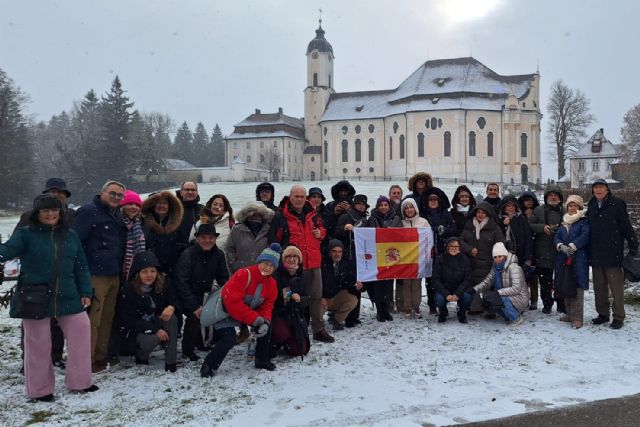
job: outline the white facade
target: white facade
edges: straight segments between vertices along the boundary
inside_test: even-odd
[[[616,163],[620,158],[616,147],[604,135],[602,127],[591,137],[579,151],[570,158],[570,166],[571,188],[578,188],[590,184],[597,179],[604,179],[612,183],[612,164]]]

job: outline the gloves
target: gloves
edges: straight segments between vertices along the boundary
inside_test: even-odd
[[[257,330],[261,325],[265,324],[265,320],[263,317],[259,316],[254,320],[253,325]]]
[[[568,256],[572,256],[573,255],[575,251],[570,247],[566,245],[562,244],[561,244],[558,246],[558,250],[564,253]]]
[[[260,338],[266,335],[268,331],[269,327],[270,326],[266,323],[263,323],[259,326],[254,328],[254,332],[255,332],[257,338]],[[260,319],[262,319],[261,316]]]
[[[445,227],[443,225],[439,225],[441,226],[438,226],[437,231],[438,235],[441,236],[443,235],[445,231]]]

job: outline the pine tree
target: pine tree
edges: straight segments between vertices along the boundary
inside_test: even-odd
[[[29,133],[29,123],[24,113],[27,98],[1,68],[0,71],[0,152],[2,156],[0,163],[0,207],[15,207],[25,203],[32,198],[34,187],[32,179],[33,160],[33,151]]]
[[[66,177],[71,185],[79,184],[81,190],[87,189],[81,194],[86,197],[90,197],[103,183],[101,173],[103,159],[96,155],[96,150],[101,144],[103,135],[101,106],[94,90],[90,89],[80,103],[75,106],[71,114],[71,132],[69,145],[64,151],[63,161],[67,162],[66,168],[73,177]]]
[[[192,157],[190,161],[193,165],[201,167],[212,166],[209,161],[207,157],[207,150],[209,141],[209,137],[203,124],[199,122],[196,127],[195,132],[193,136],[193,150]]]
[[[225,148],[224,139],[220,128],[218,124],[216,124],[211,137],[211,143],[210,147],[208,151],[210,155],[210,162],[212,166],[225,166],[226,162],[225,156],[226,152]]]
[[[192,159],[193,147],[193,136],[186,121],[182,125],[178,130],[174,139],[174,143],[173,147],[174,153],[174,158],[189,161]]]
[[[101,104],[102,145],[95,151],[101,160],[102,166],[99,171],[102,180],[113,179],[125,180],[126,176],[126,172],[129,167],[128,161],[130,157],[126,144],[131,117],[130,109],[134,105],[125,94],[118,76],[116,76],[112,83],[111,89],[103,96]]]

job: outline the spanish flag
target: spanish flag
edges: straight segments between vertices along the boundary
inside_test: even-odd
[[[430,277],[432,268],[431,249],[433,245],[433,233],[431,227],[419,228],[364,228],[356,227],[354,231],[356,250],[357,279],[363,282],[388,279],[419,278]]]

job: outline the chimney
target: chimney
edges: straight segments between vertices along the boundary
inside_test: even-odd
[[[279,114],[283,114],[283,109],[284,108],[280,107],[278,109]]]
[[[600,128],[600,132],[603,136],[604,135],[604,131],[603,128]]]
[[[260,114],[261,112],[261,110],[257,108],[255,110],[255,114]]]

